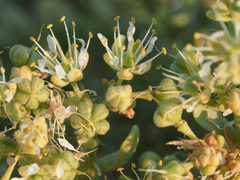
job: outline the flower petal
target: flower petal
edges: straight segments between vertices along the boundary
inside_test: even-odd
[[[36,174],[39,170],[41,168],[35,163],[33,164],[31,164],[28,169],[27,171],[27,175],[30,175],[28,176]]]
[[[47,36],[47,41],[49,49],[55,54],[58,54],[56,44],[56,40],[50,35]]]
[[[60,161],[57,166],[56,170],[56,174],[57,178],[61,178],[63,176],[64,172],[64,171],[61,161]]]
[[[135,27],[132,21],[131,22],[130,20],[129,25],[127,32],[128,46],[130,46],[133,41],[134,41],[133,36],[135,32]]]
[[[71,105],[69,106],[65,109],[66,114],[65,117],[66,118],[67,118],[71,116],[72,114],[77,112],[77,107],[75,105]]]
[[[145,56],[149,54],[153,49],[154,46],[157,39],[157,37],[155,36],[153,37],[152,38],[148,46],[148,47],[145,52]]]
[[[75,148],[65,139],[61,138],[57,138],[57,139],[61,146],[65,147],[70,150],[75,151]]]
[[[66,74],[66,73],[62,66],[57,64],[55,67],[56,73],[59,79],[61,79],[65,78]]]

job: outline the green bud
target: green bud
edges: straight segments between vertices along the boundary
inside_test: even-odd
[[[183,111],[181,107],[179,107],[175,108],[182,102],[178,99],[176,98],[173,98],[169,99],[160,104],[156,111],[155,112],[153,118],[155,125],[159,127],[164,127],[173,126],[177,124],[181,121],[182,111]]]
[[[142,153],[140,157],[139,158],[139,163],[138,163],[140,168],[147,169],[150,164],[152,161],[157,162],[162,158],[156,153],[152,151],[147,151],[143,153]]]
[[[31,92],[34,93],[35,93],[40,90],[44,87],[44,81],[38,77],[34,77],[31,82]]]
[[[30,98],[30,94],[22,91],[20,91],[16,93],[15,96],[16,100],[21,104],[23,105],[27,103]]]
[[[65,159],[59,158],[55,158],[53,162],[53,166],[57,166],[60,162],[64,170],[65,171],[71,171],[73,169],[72,165],[71,167],[69,163],[68,165],[68,163]]]
[[[29,58],[28,61],[27,65],[29,66],[33,63],[36,63],[34,64],[38,65],[38,60],[42,58],[41,57],[36,51],[32,50]],[[31,67],[32,70],[37,70],[37,68],[35,67]]]
[[[21,90],[23,92],[27,93],[31,93],[31,84],[29,80],[25,78],[24,79],[23,78],[21,82],[17,84],[19,90]]]
[[[207,165],[207,166],[201,169],[201,173],[206,176],[209,176],[215,173],[217,166],[213,165]]]
[[[108,121],[106,120],[102,120],[98,121],[94,124],[96,129],[96,132],[100,135],[105,135],[108,131],[110,129],[110,125]]]
[[[29,80],[30,82],[32,79],[32,72],[29,66],[22,66],[21,68],[17,68],[17,67],[12,68],[11,72],[10,79],[17,78],[25,79],[23,78],[25,78]]]
[[[21,119],[21,118],[25,118],[25,117],[29,116],[30,112],[30,110],[20,104],[21,103],[11,101],[11,102],[7,104],[6,109],[6,110],[12,121],[17,121]]]
[[[68,151],[64,151],[60,153],[59,157],[65,160],[69,165],[70,166],[75,169],[77,169],[79,164],[77,159],[75,158],[74,157],[72,152]]]
[[[20,67],[27,64],[31,51],[31,49],[27,47],[19,45],[16,45],[14,46],[10,49],[9,54],[11,60],[15,66]]]
[[[92,122],[97,122],[104,119],[108,117],[109,113],[109,112],[105,105],[103,104],[97,104],[93,109],[92,113],[92,117],[91,118]]]

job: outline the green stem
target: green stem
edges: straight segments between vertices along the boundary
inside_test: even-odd
[[[15,162],[11,165],[10,165],[4,175],[1,179],[2,180],[8,180],[12,177],[11,176],[16,164],[17,164],[18,161],[21,156],[20,155],[16,155],[14,159],[15,159]]]
[[[240,138],[240,116],[234,116],[235,123],[235,127],[236,139],[239,140]]]
[[[117,86],[122,84],[123,80],[124,79],[118,79],[118,80],[116,84]]]
[[[81,90],[79,88],[77,82],[72,82],[71,85],[74,91],[78,97],[79,98],[83,97],[82,96]]]

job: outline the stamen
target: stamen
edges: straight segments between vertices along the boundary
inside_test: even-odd
[[[76,43],[72,43],[72,46],[78,48],[78,45]]]
[[[158,34],[157,33],[155,29],[152,29],[152,34],[154,35]]]
[[[192,44],[191,43],[187,43],[186,47],[186,51],[189,52],[192,50]]]
[[[194,35],[194,39],[196,39],[197,40],[201,38],[201,34],[199,32],[195,32]]]
[[[152,86],[150,85],[149,84],[148,89],[151,93],[152,89]]]
[[[1,66],[0,71],[3,75],[5,73],[5,69],[2,67]]]
[[[37,51],[38,50],[38,46],[37,46],[32,50]]]
[[[33,62],[30,64],[30,68],[31,67],[35,66],[35,62]]]
[[[47,27],[47,29],[50,29],[53,25],[54,24],[49,24]]]
[[[89,37],[92,38],[93,38],[93,36],[92,32],[89,32]]]
[[[126,48],[126,46],[124,44],[122,47],[121,45],[119,49],[121,50],[125,50]]]
[[[135,25],[136,21],[134,17],[132,17],[131,20]]]
[[[71,64],[74,64],[74,60],[71,56],[69,59]]]
[[[145,49],[142,49],[141,51],[141,55],[144,56],[145,54]]]
[[[52,58],[53,60],[57,58],[57,54],[55,54]]]
[[[108,41],[107,37],[103,42],[103,45],[106,46]]]
[[[76,25],[74,21],[72,21],[72,26],[75,27]]]
[[[121,167],[116,170],[118,171],[123,171],[124,169],[125,168]]]
[[[120,19],[120,16],[116,16],[114,19],[114,21],[118,21],[116,20]]]
[[[163,75],[170,78],[180,82],[185,83],[185,80],[175,76],[164,73],[161,74]]]
[[[115,33],[117,31],[118,27],[116,25],[114,28]]]
[[[158,164],[159,168],[162,166],[162,160],[160,160]]]
[[[176,48],[176,44],[175,42],[172,46],[173,50],[174,49]]]
[[[156,67],[156,70],[160,70],[162,66],[160,65]]]
[[[131,72],[133,72],[135,70],[135,66],[134,64],[131,68]]]
[[[135,163],[131,163],[131,166],[134,168],[136,168],[136,164]]]
[[[152,20],[153,24],[157,24],[157,22],[155,18],[152,18]]]
[[[64,15],[60,20],[60,22],[63,22],[64,21],[66,17]]]
[[[167,53],[167,51],[165,47],[162,47],[163,54],[166,55]]]
[[[31,41],[35,42],[36,40],[32,35],[30,38]]]

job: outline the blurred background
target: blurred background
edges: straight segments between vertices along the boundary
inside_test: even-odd
[[[104,94],[101,82],[103,78],[112,79],[116,79],[116,74],[111,68],[106,65],[102,58],[105,50],[96,35],[99,31],[109,39],[109,44],[113,43],[113,27],[116,25],[113,19],[117,15],[121,16],[120,23],[121,31],[125,36],[128,26],[128,21],[134,16],[136,20],[136,28],[135,39],[142,39],[150,26],[152,17],[156,19],[158,24],[153,27],[157,32],[158,39],[155,46],[159,49],[165,46],[169,54],[175,55],[177,51],[171,48],[175,42],[180,50],[189,42],[194,44],[193,39],[193,33],[197,31],[206,32],[209,30],[218,28],[218,24],[206,18],[205,14],[208,8],[209,0],[67,0],[7,0],[0,0],[0,51],[4,51],[0,56],[9,76],[12,64],[8,56],[9,48],[16,44],[21,44],[30,47],[34,44],[29,39],[30,36],[38,37],[41,28],[45,23],[39,43],[47,50],[46,37],[49,32],[45,27],[49,24],[53,23],[53,30],[60,43],[63,48],[67,49],[67,43],[65,30],[63,24],[59,22],[61,16],[66,16],[66,21],[71,33],[71,21],[75,21],[76,25],[76,34],[78,38],[82,38],[87,41],[88,37],[88,32],[91,31],[94,37],[91,41],[89,49],[90,59],[87,67],[84,71],[84,78],[81,82],[81,86],[87,89],[95,90],[99,97],[93,101],[98,102],[103,100]],[[143,100],[137,100],[135,111],[136,115],[133,119],[128,119],[116,113],[111,113],[108,119],[111,125],[111,128],[107,135],[100,137],[101,145],[99,146],[98,155],[101,156],[113,151],[117,150],[133,125],[136,124],[140,127],[141,136],[139,146],[131,161],[137,164],[138,158],[144,151],[151,150],[156,152],[162,157],[169,155],[174,154],[183,159],[187,158],[187,153],[183,151],[176,152],[176,147],[166,146],[165,143],[172,140],[176,140],[184,137],[172,127],[161,129],[156,127],[153,123],[153,114],[157,108],[157,104],[153,102],[147,102]],[[153,63],[152,70],[146,73],[142,76],[135,75],[133,80],[129,82],[133,87],[133,91],[139,91],[147,89],[149,85],[154,86],[158,85],[162,78],[162,70],[156,70],[155,66],[161,65],[167,69],[173,61],[172,57],[168,55],[160,55]],[[183,119],[187,120],[199,138],[203,137],[205,133],[194,121],[191,115],[184,114]],[[127,172],[130,168],[130,163],[125,168]],[[152,55],[158,52],[155,49]],[[0,170],[0,178],[3,171]]]

